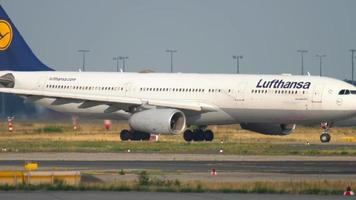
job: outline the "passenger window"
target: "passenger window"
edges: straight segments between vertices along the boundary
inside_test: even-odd
[[[351,90],[351,92],[350,90],[351,94],[356,94],[356,90]]]

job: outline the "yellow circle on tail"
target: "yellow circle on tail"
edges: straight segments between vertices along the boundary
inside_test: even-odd
[[[4,51],[5,50],[10,46],[13,36],[13,34],[11,26],[8,22],[4,20],[0,20],[0,51]]]

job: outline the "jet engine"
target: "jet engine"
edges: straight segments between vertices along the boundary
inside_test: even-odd
[[[186,118],[183,112],[176,109],[149,109],[151,110],[146,110],[135,113],[130,117],[129,122],[130,127],[135,130],[149,133],[172,134],[176,134],[184,130],[186,125]]]
[[[241,123],[240,125],[242,129],[248,130],[267,135],[289,135],[295,129],[296,125],[297,124],[280,124],[262,123]]]

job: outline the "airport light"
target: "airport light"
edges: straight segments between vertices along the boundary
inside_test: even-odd
[[[82,67],[82,71],[85,71],[85,65],[86,53],[90,52],[90,50],[85,49],[81,49],[77,51],[80,53],[82,53],[83,63]]]
[[[166,52],[170,54],[171,68],[171,73],[173,73],[173,53],[176,53],[177,51],[178,50],[167,49]]]
[[[304,57],[303,59],[304,53],[306,53],[309,51],[305,50],[297,50],[298,54],[299,52],[301,56],[301,75],[304,75]]]
[[[352,71],[351,75],[352,77],[352,85],[354,81],[354,60],[355,56],[354,58],[354,53],[356,50],[356,49],[351,49],[348,51],[351,51],[351,57]]]
[[[127,71],[126,70],[126,68],[125,63],[126,59],[130,58],[127,56],[119,56],[118,59],[123,61],[123,72]]]
[[[113,60],[117,62],[116,63],[117,72],[119,72],[119,56],[117,56],[113,57]]]
[[[325,54],[319,55],[321,54],[318,54],[315,56],[319,58],[319,68],[320,76],[322,76],[322,58],[326,57],[326,55]]]
[[[232,58],[235,59],[236,59],[236,64],[237,70],[236,68],[236,73],[239,74],[240,68],[239,70],[240,59],[243,59],[243,56],[241,55],[233,55]]]

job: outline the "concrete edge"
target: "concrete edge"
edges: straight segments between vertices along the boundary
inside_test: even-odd
[[[48,160],[65,161],[262,161],[329,161],[356,161],[356,157],[350,156],[254,156],[236,155],[214,154],[173,154],[151,153],[62,153],[40,152],[35,153],[0,153],[0,161],[11,160],[36,161],[44,161]]]

